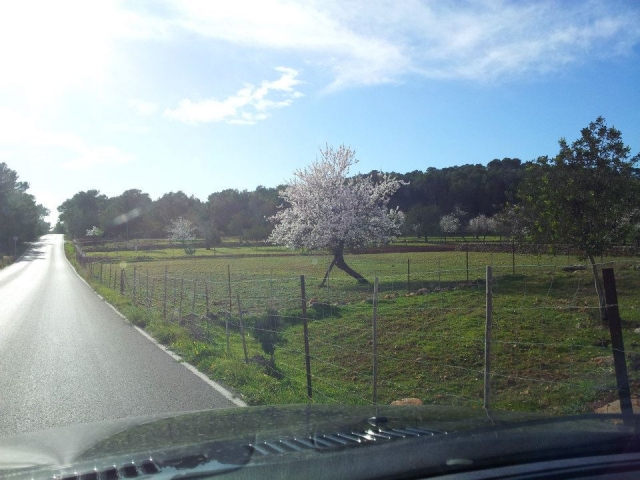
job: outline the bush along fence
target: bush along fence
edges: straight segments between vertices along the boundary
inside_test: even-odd
[[[452,272],[414,272],[410,274],[378,276],[370,286],[358,286],[349,278],[331,278],[327,288],[318,289],[319,279],[302,276],[235,278],[229,264],[224,273],[197,277],[172,273],[166,265],[160,274],[140,266],[88,261],[84,256],[85,268],[100,282],[130,298],[140,308],[148,310],[167,323],[180,325],[213,357],[232,358],[261,370],[283,389],[288,390],[287,401],[308,401],[365,404],[384,404],[407,397],[426,402],[562,413],[587,412],[640,387],[640,341],[631,337],[626,351],[623,346],[621,324],[629,336],[640,330],[640,303],[634,298],[639,272],[633,262],[615,264],[621,290],[613,285],[613,269],[604,268],[609,308],[616,307],[623,322],[605,324],[599,320],[599,307],[590,270],[568,269],[553,265],[520,266],[515,276],[510,265],[456,271],[461,281],[442,280]],[[473,281],[467,282],[464,275],[470,271]],[[626,375],[622,366],[629,364],[629,371]]]

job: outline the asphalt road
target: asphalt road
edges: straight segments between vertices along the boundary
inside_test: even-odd
[[[78,277],[64,256],[62,235],[47,235],[38,242],[15,264],[0,271],[0,436],[95,421],[152,414],[232,407],[236,405],[162,350],[119,316]]]

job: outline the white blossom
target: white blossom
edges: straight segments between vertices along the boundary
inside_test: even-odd
[[[321,152],[320,159],[303,169],[295,170],[293,180],[278,194],[285,202],[282,209],[271,219],[276,225],[268,241],[293,248],[305,248],[312,250],[327,248],[335,255],[329,271],[334,264],[346,271],[342,256],[344,248],[371,245],[385,244],[395,239],[405,218],[401,211],[388,208],[389,199],[403,183],[387,174],[349,177],[349,168],[357,162],[354,151],[343,145],[336,149],[327,145]]]
[[[461,224],[460,220],[455,214],[451,213],[452,214],[443,215],[440,219],[439,225],[442,232],[446,234],[452,234],[457,232],[460,230]]]
[[[276,225],[268,241],[294,248],[304,247],[311,250],[325,248],[335,250],[341,243],[345,247],[361,247],[368,244],[384,244],[393,240],[398,233],[404,217],[402,212],[387,207],[390,197],[401,186],[401,182],[387,175],[376,178],[359,176],[348,178],[349,168],[357,162],[354,151],[343,145],[336,150],[328,146],[321,153],[321,158],[305,169],[299,169],[294,172],[294,179],[279,194],[287,205],[271,219]]]
[[[178,217],[178,218],[172,221],[170,226],[167,230],[169,234],[169,238],[172,240],[182,241],[182,242],[196,239],[195,238],[195,227],[191,221],[182,217]]]
[[[497,223],[494,219],[483,214],[481,214],[469,220],[469,229],[472,234],[477,237],[481,235],[486,236],[487,234],[496,231]]]
[[[93,228],[87,230],[86,232],[86,236],[89,237],[102,237],[103,233],[104,233],[99,227],[95,226],[91,227]]]

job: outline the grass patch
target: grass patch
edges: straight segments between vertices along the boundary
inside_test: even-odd
[[[598,306],[590,271],[564,272],[561,266],[579,263],[578,258],[517,255],[514,275],[511,254],[469,252],[469,270],[465,251],[349,255],[346,262],[369,279],[380,277],[378,312],[378,401],[385,404],[402,397],[417,397],[432,404],[482,405],[483,383],[485,304],[485,264],[494,265],[494,332],[492,350],[492,407],[553,413],[582,413],[616,397],[608,329],[598,320]],[[240,391],[249,404],[298,403],[307,401],[303,330],[301,318],[300,275],[306,275],[311,360],[315,403],[371,404],[372,400],[372,347],[373,285],[360,285],[339,271],[333,273],[327,288],[317,287],[331,258],[326,255],[203,257],[170,260],[151,254],[152,261],[114,260],[101,266],[102,280],[95,264],[91,276],[94,287],[130,319],[208,375]],[[640,302],[636,294],[640,273],[635,259],[601,259],[605,262],[614,261],[627,353],[640,359],[640,337],[632,331],[640,326]],[[270,309],[280,314],[275,341],[275,373],[265,366],[270,356],[264,341],[270,327],[263,320]],[[640,361],[630,362],[630,376],[634,390],[640,387]],[[240,331],[240,307],[249,361],[246,365]],[[122,271],[125,278],[126,297],[114,291]],[[136,271],[136,302],[132,301],[134,266]],[[225,325],[229,324],[229,347],[228,351]]]

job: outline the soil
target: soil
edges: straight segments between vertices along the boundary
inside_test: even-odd
[[[600,407],[594,410],[595,413],[621,413],[620,402],[619,400],[616,400]],[[632,403],[633,413],[637,414],[640,413],[640,397],[632,397],[631,399]]]

